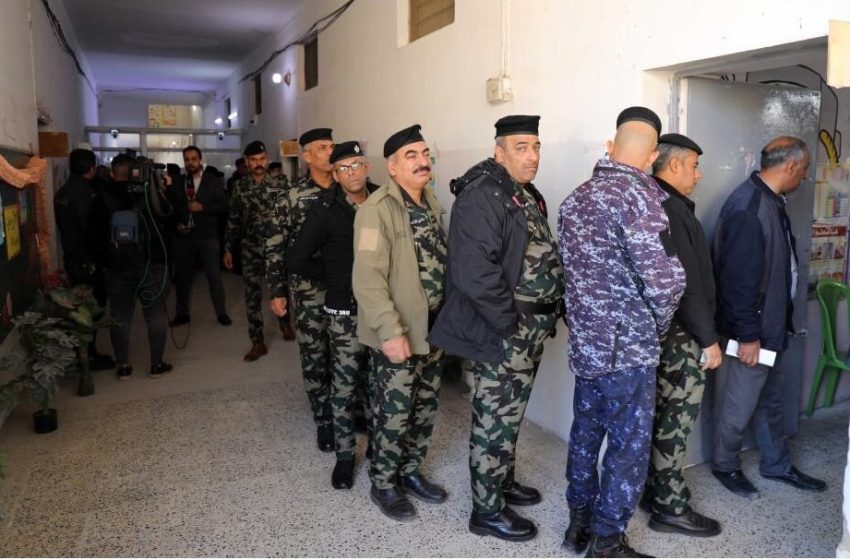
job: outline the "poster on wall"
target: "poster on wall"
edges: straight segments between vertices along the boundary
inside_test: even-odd
[[[814,298],[817,282],[827,279],[847,283],[847,240],[850,221],[850,166],[844,165],[829,164],[817,166],[813,215],[811,254],[808,285],[810,298]]]
[[[177,119],[178,107],[174,105],[162,105],[154,104],[148,106],[148,127],[153,128],[165,128],[177,126]]]
[[[7,206],[3,207],[3,217],[5,224],[5,232],[7,244],[7,259],[11,260],[21,252],[20,225],[19,226],[18,204],[12,204]]]

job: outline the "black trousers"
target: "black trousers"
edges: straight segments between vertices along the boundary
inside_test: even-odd
[[[127,267],[106,268],[106,281],[110,310],[114,323],[111,328],[111,336],[116,362],[120,364],[127,364],[128,360],[132,321],[137,299],[142,303],[145,322],[147,327],[151,366],[162,363],[166,339],[167,323],[165,304],[167,284],[164,280],[164,266],[160,263],[151,263],[148,267],[143,264]]]
[[[178,315],[189,315],[191,288],[194,277],[194,265],[196,257],[200,260],[209,284],[210,295],[217,316],[226,313],[225,298],[219,263],[219,242],[217,238],[207,239],[194,239],[177,236],[173,240],[173,260],[175,268],[176,300],[177,300],[176,311]]]

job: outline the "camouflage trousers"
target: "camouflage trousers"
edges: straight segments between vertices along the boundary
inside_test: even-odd
[[[662,338],[660,363],[657,369],[656,407],[652,449],[647,490],[653,498],[653,506],[656,511],[672,515],[679,515],[685,512],[691,494],[682,475],[685,457],[687,439],[697,418],[705,387],[706,374],[699,366],[699,359],[702,351],[698,344],[687,334],[678,322],[674,321],[666,335]]]
[[[329,314],[328,319],[329,326],[330,352],[332,379],[330,398],[332,408],[337,460],[353,460],[355,446],[354,423],[355,401],[361,399],[369,377],[367,349],[359,343],[356,332],[357,322],[357,315],[339,315]]]
[[[598,536],[611,536],[624,532],[644,489],[651,447],[656,377],[655,367],[640,367],[614,371],[598,377],[586,378],[577,376],[573,404],[574,417],[569,440],[567,466],[567,501],[570,511],[587,504],[592,507],[591,531]],[[597,468],[600,449],[606,436],[608,444],[602,461],[601,480]]]
[[[252,343],[260,343],[264,341],[263,300],[262,290],[266,272],[265,266],[264,245],[261,239],[243,238],[241,243],[242,267],[242,276],[244,287],[249,336]]]
[[[437,411],[441,376],[443,351],[435,348],[427,355],[415,355],[401,364],[391,363],[380,350],[371,349],[373,380],[373,456],[370,472],[371,483],[378,489],[388,489],[395,486],[397,476],[418,473],[425,458],[432,434]]]
[[[513,482],[515,469],[515,450],[521,424],[543,349],[543,342],[549,336],[556,321],[555,315],[528,315],[522,314],[517,332],[503,341],[503,360],[494,363],[470,361],[475,380],[469,462],[474,511],[487,515],[501,511],[505,505],[501,487]]]
[[[328,315],[324,310],[325,291],[324,287],[293,274],[290,280],[290,287],[300,354],[303,379],[315,422],[320,426],[331,425],[333,420],[330,402],[331,373],[329,365],[329,356]]]

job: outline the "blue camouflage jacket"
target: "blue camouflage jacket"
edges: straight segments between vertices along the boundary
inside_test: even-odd
[[[591,179],[581,185],[565,199],[559,209],[558,232],[566,286],[565,298],[569,335],[569,356],[571,368],[579,377],[592,378],[628,368],[657,366],[659,361],[659,337],[668,329],[685,287],[685,273],[675,253],[670,235],[668,218],[662,206],[667,196],[647,174],[633,167],[602,158],[596,165]]]

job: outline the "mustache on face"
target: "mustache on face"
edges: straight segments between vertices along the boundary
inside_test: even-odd
[[[430,166],[426,166],[421,166],[414,169],[414,174],[419,172],[422,171],[430,172],[431,170]]]

